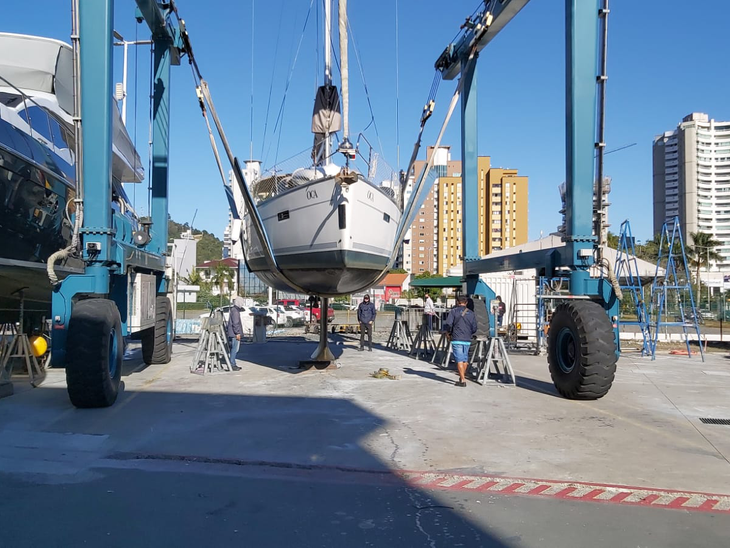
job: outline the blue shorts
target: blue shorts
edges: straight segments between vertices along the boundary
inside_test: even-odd
[[[470,344],[469,342],[452,342],[452,352],[455,359],[457,363],[464,362],[468,362],[468,355]]]

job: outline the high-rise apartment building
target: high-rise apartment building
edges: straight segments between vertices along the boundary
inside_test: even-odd
[[[461,161],[451,160],[449,147],[441,147],[436,151],[429,146],[428,157],[435,153],[434,170],[437,177],[406,237],[407,242],[403,247],[403,268],[416,275],[425,272],[444,274],[451,267],[461,263],[463,254],[462,245],[462,198]],[[495,251],[527,242],[528,190],[528,178],[517,174],[517,170],[512,169],[492,168],[489,157],[478,157],[479,188],[479,256]],[[419,160],[414,167],[406,191],[406,201],[410,194],[413,180],[427,162]]]
[[[484,256],[490,253],[527,242],[528,194],[528,177],[519,176],[516,169],[491,168],[490,157],[479,157],[477,169],[479,178],[478,189],[478,209],[479,255]],[[461,263],[463,255],[462,242],[462,187],[461,172],[438,178],[438,273],[445,274],[449,268]]]
[[[660,232],[663,223],[678,216],[685,241],[691,243],[690,233],[700,231],[710,234],[723,244],[715,250],[723,257],[712,269],[723,270],[730,268],[730,122],[718,122],[703,113],[692,113],[684,118],[676,129],[655,137],[653,148],[653,225],[654,233]]]
[[[404,269],[416,275],[426,272],[439,272],[438,248],[438,213],[439,179],[437,178],[418,211],[406,237],[409,242],[404,245],[403,256]],[[413,182],[430,159],[435,154],[433,171],[439,178],[448,175],[456,175],[460,176],[461,166],[460,162],[450,160],[450,147],[444,146],[436,150],[432,147],[427,147],[427,161],[416,161],[412,171],[409,175],[409,181],[405,196],[407,201],[410,196]]]

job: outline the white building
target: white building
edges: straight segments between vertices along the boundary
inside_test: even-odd
[[[178,277],[183,278],[187,278],[194,269],[197,262],[197,239],[193,236],[191,231],[189,230],[181,234],[181,238],[174,239],[172,248],[173,264]]]
[[[234,204],[238,213],[238,219],[235,219],[233,213],[229,207],[228,223],[224,231],[224,238],[223,257],[241,260],[244,258],[240,235],[243,225],[241,220],[244,213],[244,205],[243,196],[239,188],[238,184],[234,182],[234,177],[232,169],[228,175],[228,184]],[[244,175],[249,185],[259,177],[260,173],[260,162],[251,160],[245,162]]]
[[[686,243],[692,245],[690,233],[700,231],[710,234],[723,244],[715,250],[724,258],[710,268],[714,271],[730,271],[730,122],[721,122],[710,119],[705,113],[692,113],[684,118],[676,129],[655,137],[653,148],[653,180],[654,208],[653,227],[655,233],[659,233],[664,222],[670,222],[675,216],[679,217],[683,236]]]

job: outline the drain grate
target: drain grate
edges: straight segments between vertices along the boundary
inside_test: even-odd
[[[726,425],[730,426],[730,419],[707,418],[701,418],[699,419],[702,423],[706,424],[721,425]]]

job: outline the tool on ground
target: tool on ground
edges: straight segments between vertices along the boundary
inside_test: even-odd
[[[381,368],[377,371],[373,372],[370,376],[374,378],[384,379],[385,378],[392,380],[399,380],[401,376],[391,374],[387,368]]]

